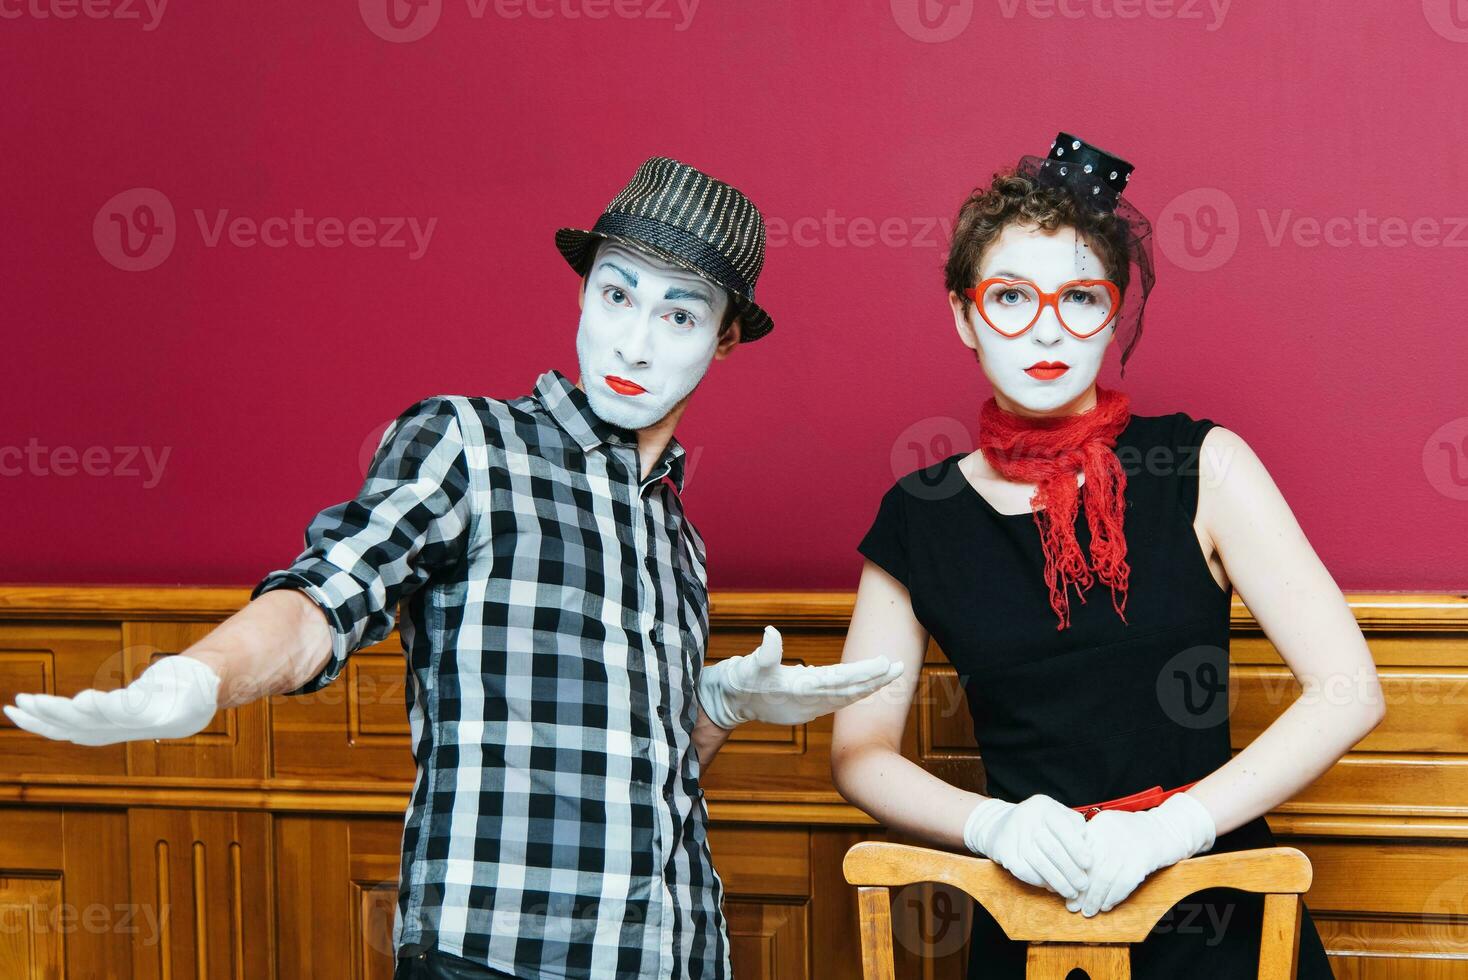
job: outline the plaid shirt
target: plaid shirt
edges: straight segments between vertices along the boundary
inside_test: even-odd
[[[557,371],[548,371],[529,395],[511,399],[435,395],[410,407],[388,427],[357,497],[319,512],[305,531],[306,547],[289,568],[269,573],[253,590],[252,598],[276,587],[298,588],[319,604],[334,627],[332,656],[321,673],[291,694],[315,692],[339,676],[351,651],[387,637],[402,601],[400,632],[408,663],[406,699],[417,771],[405,826],[394,944],[400,955],[431,946],[522,977],[730,978],[722,882],[711,863],[698,757],[690,737],[700,712],[694,689],[708,637],[705,546],[682,509],[685,449],[674,439],[647,480],[641,479],[635,434],[598,418],[583,393]]]

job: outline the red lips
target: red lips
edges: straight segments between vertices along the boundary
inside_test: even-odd
[[[1025,369],[1026,373],[1039,380],[1052,380],[1064,374],[1070,368],[1063,362],[1040,361]]]
[[[609,375],[604,377],[608,386],[620,394],[627,395],[638,395],[646,393],[646,389],[635,383],[619,377]]]

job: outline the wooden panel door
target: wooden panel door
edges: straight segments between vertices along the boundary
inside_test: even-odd
[[[278,975],[282,978],[309,977],[313,980],[390,980],[393,970],[392,931],[397,899],[402,826],[401,818],[284,816],[277,818],[274,828],[277,882]]]
[[[127,980],[132,977],[130,948],[156,940],[165,909],[128,900],[127,822],[121,813],[4,807],[0,815],[6,833],[0,834],[0,976],[8,980],[53,980],[64,977],[80,980]]]
[[[203,810],[137,809],[127,811],[132,902],[153,905],[162,911],[158,942],[133,946],[133,975],[141,980],[249,980],[272,977],[273,949],[271,850],[268,814]]]
[[[808,980],[811,976],[811,892],[810,833],[802,828],[775,828],[716,825],[711,828],[709,838],[716,869],[725,886],[725,912],[731,948],[731,960],[735,976],[743,980]]]

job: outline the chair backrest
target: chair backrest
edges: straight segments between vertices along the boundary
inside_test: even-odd
[[[847,882],[858,887],[864,980],[894,980],[890,888],[922,882],[944,883],[966,892],[992,915],[1010,939],[1028,942],[1027,980],[1063,980],[1072,969],[1080,967],[1094,980],[1130,980],[1130,944],[1143,941],[1164,914],[1189,894],[1208,888],[1227,887],[1265,895],[1258,978],[1262,980],[1294,980],[1298,953],[1301,895],[1309,888],[1313,872],[1307,855],[1293,847],[1276,847],[1201,855],[1158,870],[1112,910],[1089,918],[1066,909],[1064,900],[1050,890],[1021,882],[1001,866],[985,858],[890,842],[864,841],[849,848],[842,865]]]

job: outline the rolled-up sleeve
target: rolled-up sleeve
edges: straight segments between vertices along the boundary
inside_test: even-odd
[[[358,495],[326,509],[312,519],[305,532],[305,548],[288,567],[270,572],[253,588],[251,599],[277,588],[298,588],[324,611],[333,632],[331,659],[315,677],[289,694],[304,694],[320,690],[339,676],[351,651],[383,640],[394,628],[399,601],[411,595],[437,569],[451,567],[465,558],[473,518],[469,466],[458,415],[451,401],[438,395],[416,403],[397,417],[383,435]]]

